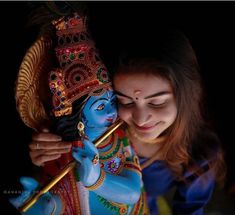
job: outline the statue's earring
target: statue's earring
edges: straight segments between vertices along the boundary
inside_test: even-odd
[[[77,128],[79,132],[79,136],[81,137],[85,137],[85,133],[84,130],[85,126],[84,125],[80,120],[78,124],[77,123]]]
[[[93,157],[92,162],[95,166],[99,161],[99,155],[97,154]]]

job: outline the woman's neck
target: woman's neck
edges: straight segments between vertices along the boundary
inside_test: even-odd
[[[133,136],[130,136],[129,139],[131,143],[131,144],[138,156],[148,158],[152,158],[150,157],[156,156],[157,159],[157,152],[159,148],[159,144],[146,143]]]
[[[138,156],[144,157],[147,158],[152,158],[153,156],[157,158],[156,159],[160,159],[160,157],[158,158],[157,151],[159,150],[160,144],[161,144],[166,140],[165,136],[158,137],[152,140],[147,140],[142,138],[138,135],[137,135],[133,129],[129,128],[127,130],[128,137],[132,144],[132,145],[136,152]]]

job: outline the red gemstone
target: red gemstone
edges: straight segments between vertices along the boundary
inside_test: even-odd
[[[76,19],[72,19],[71,18],[70,23],[72,26],[78,25],[79,21]]]

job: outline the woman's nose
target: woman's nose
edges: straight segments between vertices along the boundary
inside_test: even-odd
[[[150,119],[151,115],[146,109],[139,108],[135,108],[137,109],[133,110],[132,116],[133,120],[138,126],[142,126]]]

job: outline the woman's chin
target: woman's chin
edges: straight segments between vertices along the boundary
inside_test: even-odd
[[[135,132],[138,137],[142,139],[144,139],[148,141],[148,140],[152,140],[156,139],[159,135],[156,131],[154,132],[141,132],[136,130]]]

